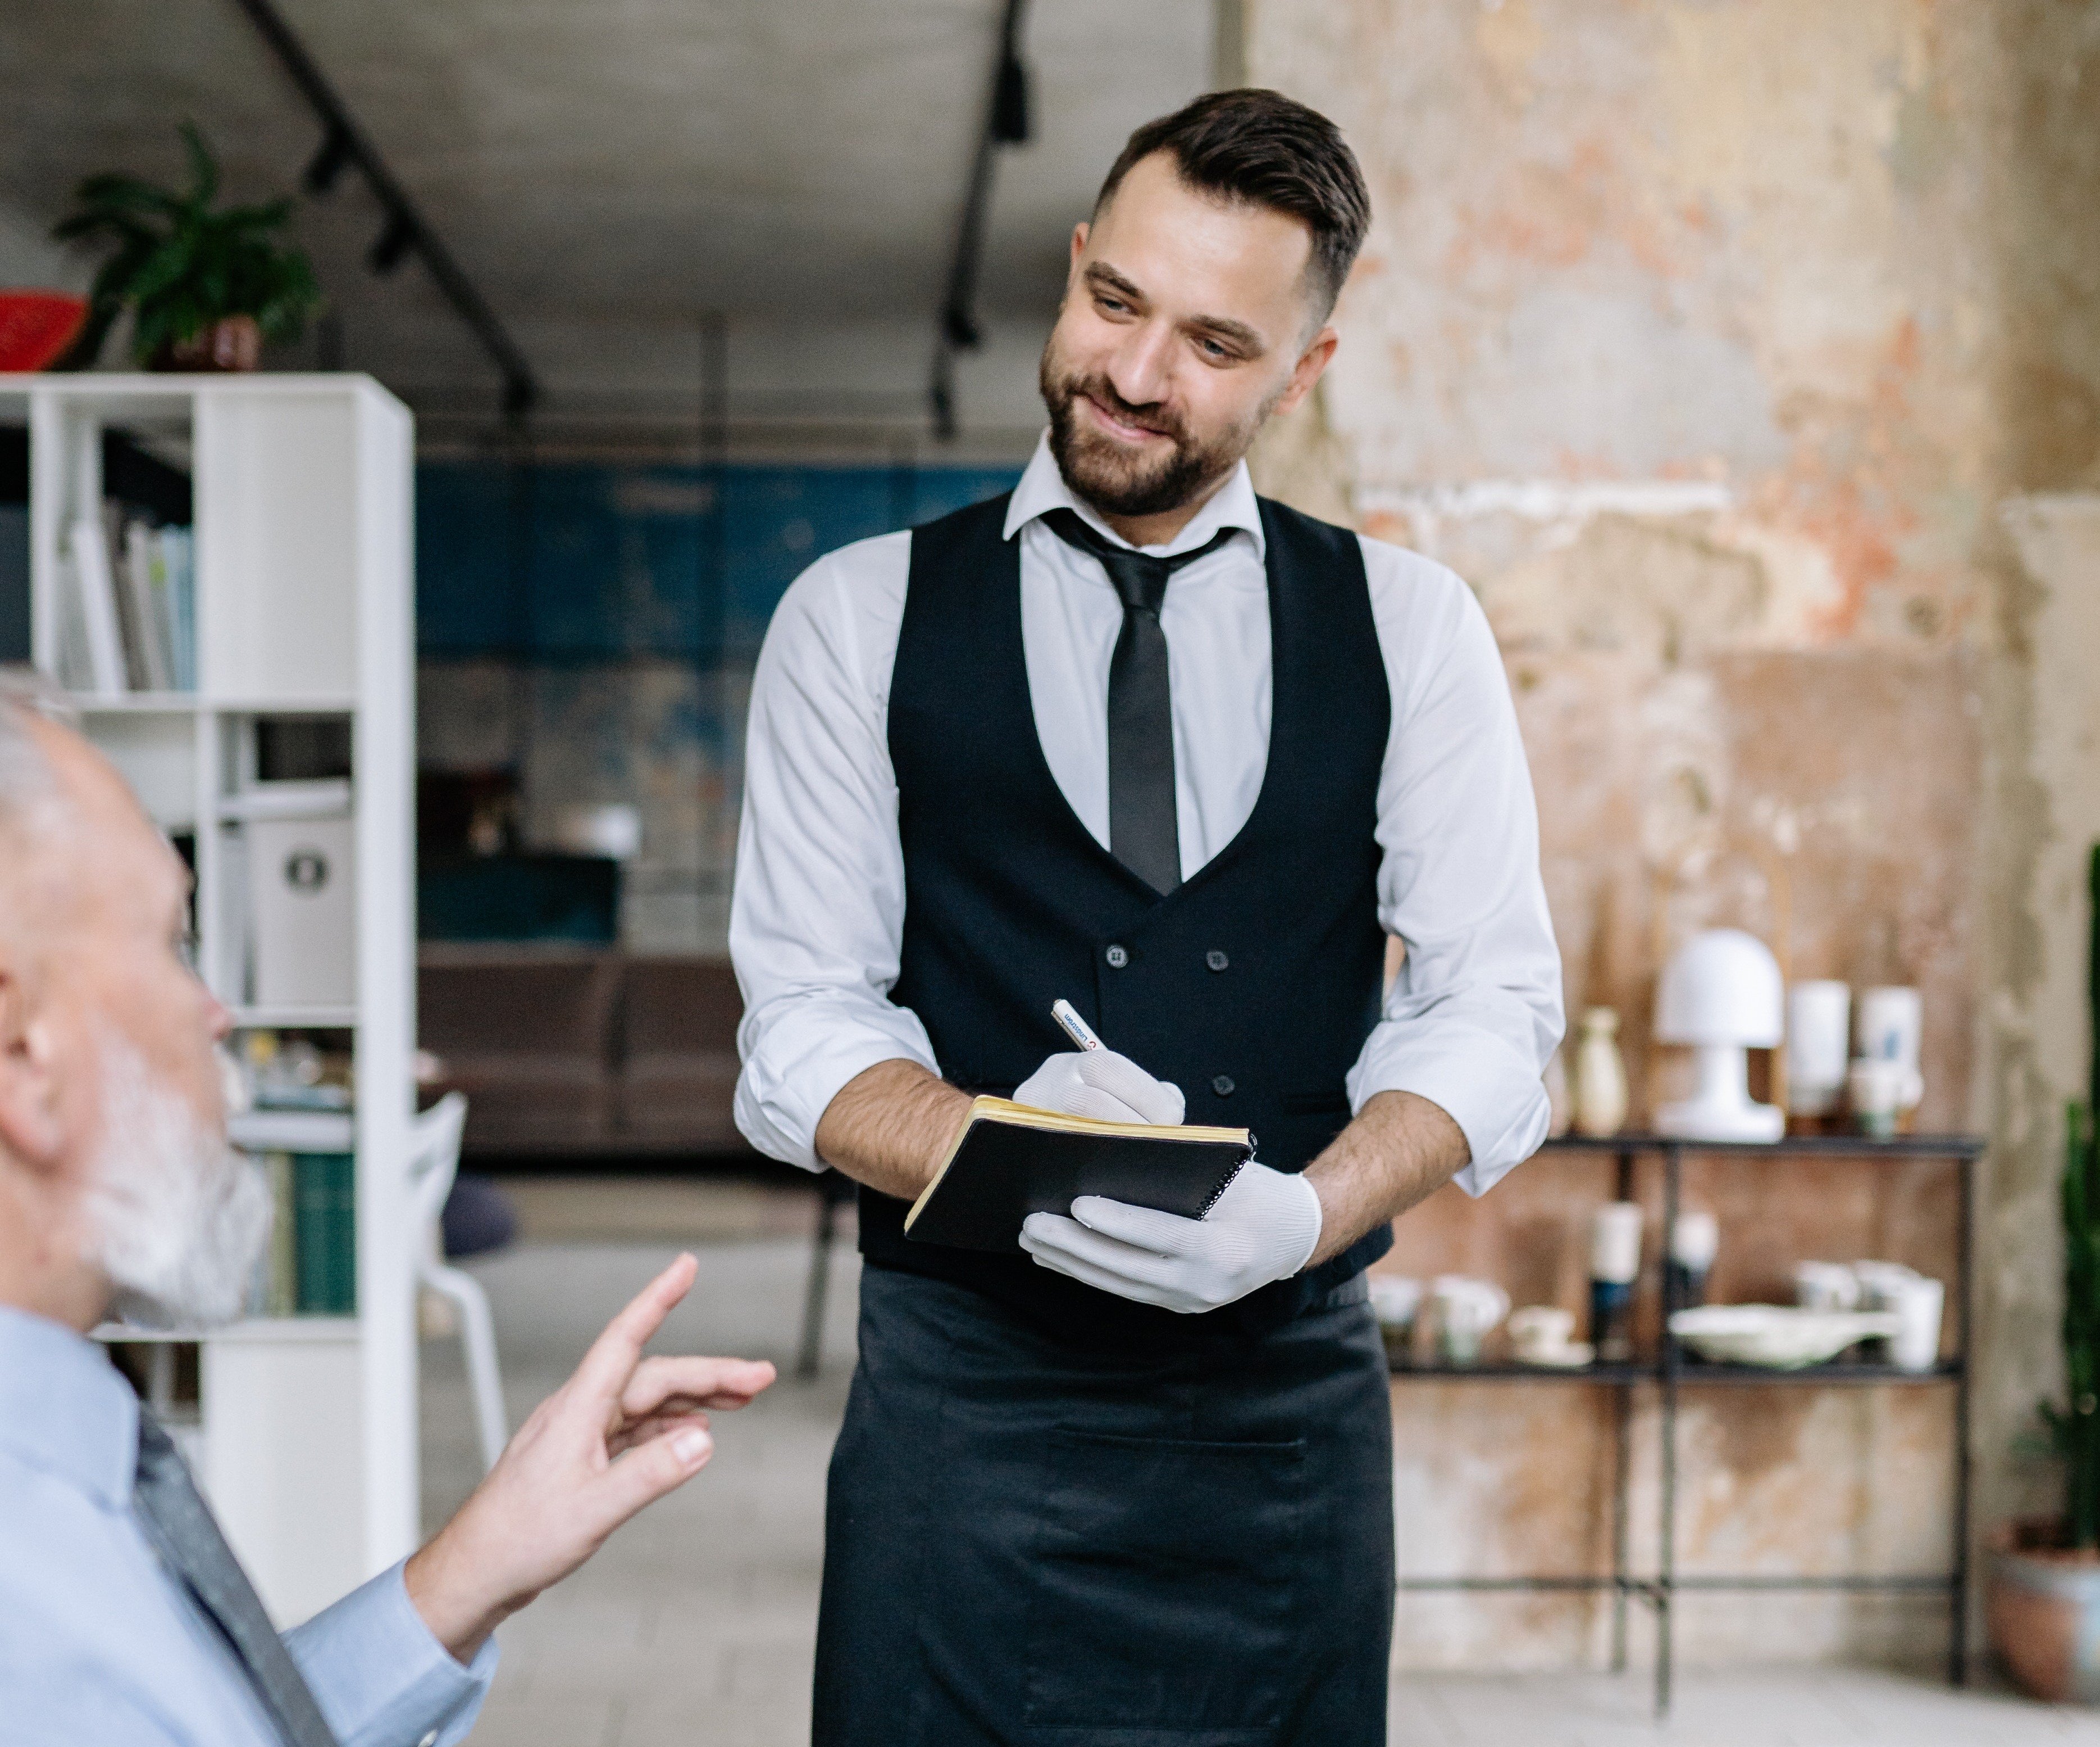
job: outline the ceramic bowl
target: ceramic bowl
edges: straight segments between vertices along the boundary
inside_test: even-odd
[[[1899,1319],[1890,1312],[1811,1310],[1777,1305],[1743,1304],[1697,1308],[1676,1312],[1670,1319],[1671,1333],[1708,1361],[1788,1370],[1827,1362],[1860,1340],[1893,1335]]]

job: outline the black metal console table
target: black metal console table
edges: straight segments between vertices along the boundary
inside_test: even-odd
[[[1616,1392],[1612,1572],[1608,1574],[1546,1574],[1502,1577],[1411,1577],[1401,1580],[1402,1591],[1610,1593],[1613,1598],[1612,1670],[1626,1667],[1628,1602],[1637,1599],[1652,1609],[1656,1620],[1655,1713],[1666,1715],[1672,1698],[1673,1599],[1681,1591],[1921,1592],[1945,1595],[1948,1609],[1948,1679],[1957,1686],[1965,1681],[1969,1542],[1971,1284],[1974,1232],[1974,1168],[1985,1143],[1972,1136],[1799,1136],[1768,1144],[1727,1144],[1630,1134],[1599,1139],[1569,1136],[1547,1140],[1541,1154],[1617,1157],[1619,1199],[1633,1199],[1635,1159],[1659,1154],[1663,1162],[1663,1233],[1674,1229],[1679,1209],[1683,1158],[1688,1154],[1752,1159],[1790,1156],[1882,1159],[1946,1158],[1958,1171],[1957,1265],[1946,1307],[1954,1329],[1954,1357],[1921,1374],[1878,1364],[1833,1363],[1787,1371],[1687,1360],[1668,1328],[1674,1304],[1670,1269],[1662,1268],[1662,1330],[1654,1355],[1630,1362],[1561,1370],[1513,1363],[1395,1365],[1395,1380],[1603,1386]],[[1685,1387],[1825,1387],[1833,1386],[1946,1386],[1955,1392],[1951,1569],[1918,1574],[1740,1575],[1678,1573],[1675,1562],[1679,1396]],[[1660,1390],[1661,1452],[1657,1569],[1643,1577],[1630,1569],[1630,1445],[1634,1391],[1649,1385]]]

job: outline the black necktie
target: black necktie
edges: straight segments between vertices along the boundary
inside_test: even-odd
[[[1169,580],[1176,571],[1214,550],[1238,531],[1225,527],[1202,548],[1163,558],[1111,543],[1068,508],[1048,511],[1043,519],[1064,541],[1097,558],[1124,606],[1123,622],[1110,661],[1107,704],[1110,851],[1117,859],[1160,893],[1171,891],[1180,883],[1168,649],[1159,615]]]
[[[142,1529],[166,1568],[186,1588],[223,1635],[285,1747],[338,1747],[336,1738],[204,1502],[168,1435],[142,1406],[134,1508]]]

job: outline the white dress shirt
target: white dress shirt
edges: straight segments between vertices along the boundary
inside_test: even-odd
[[[100,1348],[66,1326],[4,1305],[0,1308],[0,1747],[280,1747],[280,1739],[218,1630],[161,1564],[132,1511],[139,1434],[137,1400]],[[468,1734],[493,1677],[498,1654],[493,1639],[464,1667],[436,1641],[411,1603],[398,1564],[285,1636],[285,1643],[342,1747],[449,1747]]]
[[[1535,802],[1500,657],[1482,611],[1458,576],[1417,554],[1365,538],[1361,543],[1392,711],[1378,795],[1379,919],[1406,946],[1405,961],[1347,1082],[1352,1111],[1379,1091],[1409,1090],[1443,1107],[1467,1135],[1472,1160],[1458,1180],[1477,1195],[1537,1147],[1549,1120],[1542,1073],[1562,1033],[1560,966],[1540,879]],[[856,542],[818,560],[794,582],[773,616],[753,678],[730,946],[745,1001],[735,1111],[739,1129],[763,1153],[814,1169],[818,1118],[845,1083],[884,1059],[907,1058],[940,1072],[920,1020],[887,999],[898,973],[907,893],[886,712],[908,580],[910,533],[900,532]],[[1168,556],[1203,545],[1223,527],[1243,532],[1173,575],[1160,614],[1169,650],[1180,866],[1190,877],[1233,838],[1251,813],[1265,773],[1271,708],[1271,651],[1264,537],[1251,482],[1243,463],[1169,545],[1142,549]],[[1083,824],[1105,846],[1109,833],[1106,686],[1123,610],[1098,560],[1065,543],[1039,518],[1052,508],[1070,507],[1112,540],[1117,537],[1065,485],[1044,439],[1012,494],[1004,532],[1019,534],[1022,631],[1034,721],[1051,774]]]

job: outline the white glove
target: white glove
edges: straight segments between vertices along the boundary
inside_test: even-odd
[[[1323,1219],[1317,1192],[1304,1178],[1251,1162],[1243,1165],[1204,1217],[1194,1220],[1098,1197],[1080,1197],[1072,1203],[1072,1218],[1040,1211],[1025,1220],[1019,1241],[1039,1264],[1118,1296],[1185,1313],[1200,1313],[1230,1304],[1273,1281],[1294,1275],[1305,1266],[1318,1244]]]
[[[1104,1048],[1051,1055],[1014,1092],[1013,1101],[1082,1117],[1125,1123],[1180,1124],[1186,1110],[1184,1096],[1179,1087],[1152,1077],[1127,1057]]]

